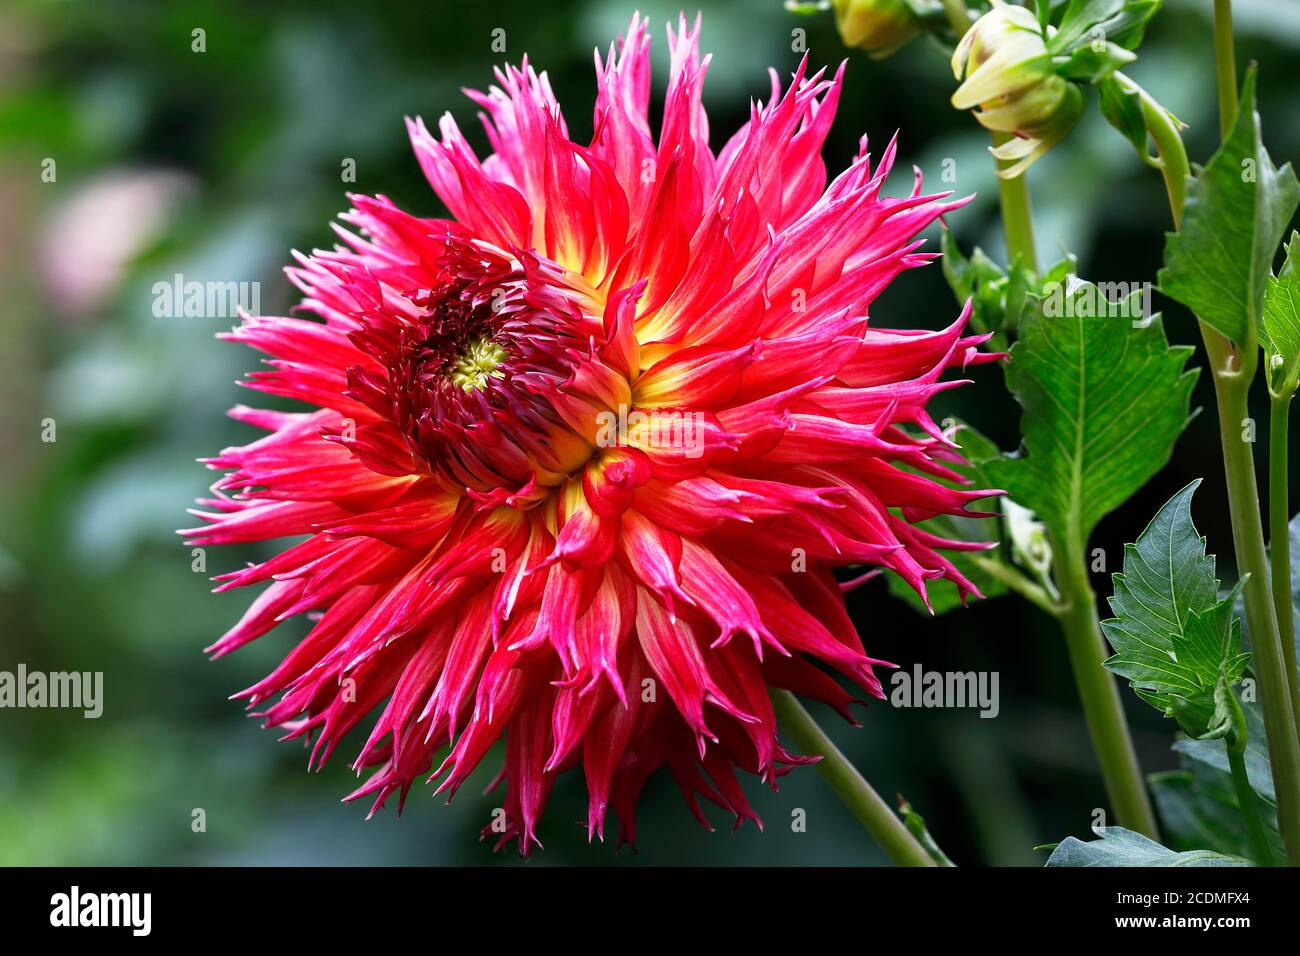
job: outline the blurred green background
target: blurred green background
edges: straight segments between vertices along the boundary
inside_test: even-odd
[[[0,864],[518,864],[476,840],[497,801],[480,793],[490,774],[480,771],[448,808],[417,784],[401,820],[338,801],[353,785],[346,752],[312,776],[301,744],[281,744],[227,698],[276,664],[301,630],[287,625],[232,657],[210,664],[200,650],[238,618],[250,593],[214,595],[173,532],[213,476],[194,461],[253,433],[227,420],[224,409],[251,396],[232,384],[257,356],[212,338],[229,320],[154,318],[152,283],[172,277],[261,282],[262,311],[282,315],[294,291],[280,273],[291,249],[331,244],[328,220],[345,206],[345,190],[386,194],[413,214],[442,214],[407,146],[402,115],[455,113],[481,152],[486,144],[460,87],[486,87],[492,64],[526,54],[549,74],[576,140],[591,136],[592,54],[624,29],[634,6],[619,0],[574,3],[132,2],[128,0],[5,0],[0,26],[0,669],[104,671],[105,713],[96,721],[69,711],[0,710]],[[1001,712],[897,710],[876,702],[858,730],[819,710],[834,738],[884,794],[905,793],[958,864],[1040,864],[1034,845],[1085,833],[1103,799],[1060,638],[1052,622],[1024,603],[1001,599],[935,619],[921,618],[874,582],[849,598],[870,653],[911,667],[1000,672]],[[925,170],[931,186],[980,196],[950,220],[961,242],[1002,255],[986,133],[946,104],[954,84],[942,52],[921,40],[881,63],[842,49],[830,16],[793,17],[775,0],[705,0],[703,47],[714,55],[705,95],[716,149],[748,115],[750,97],[767,97],[769,65],[787,74],[797,62],[790,31],[802,27],[816,64],[850,60],[846,89],[825,157],[833,174],[849,161],[864,130],[879,150],[897,128],[903,131],[897,191],[910,187],[909,164]],[[666,776],[651,781],[639,812],[640,855],[585,842],[585,787],[572,773],[555,788],[533,864],[852,864],[884,861],[812,769],[785,778],[779,793],[748,787],[768,827],[730,833],[730,820],[711,809],[717,833],[698,828]],[[1158,265],[1168,214],[1160,181],[1095,113],[1030,173],[1042,257],[1073,250],[1088,279],[1150,281]],[[1191,156],[1204,161],[1216,142],[1207,0],[1166,0],[1130,73],[1186,122]],[[1265,137],[1277,161],[1300,156],[1300,2],[1237,0],[1238,61],[1259,60]],[[1208,381],[1201,381],[1196,402],[1206,409],[1181,440],[1173,464],[1097,532],[1112,564],[1162,501],[1193,477],[1205,476],[1196,516],[1214,551],[1231,552]],[[878,325],[939,327],[958,311],[937,265],[905,275],[872,310]],[[975,384],[945,395],[938,412],[966,418],[1010,449],[1018,419],[996,369],[983,367]],[[1125,692],[1145,770],[1172,768],[1171,727]],[[655,0],[639,4],[654,22],[655,112],[667,78],[663,26],[680,7]],[[236,567],[266,550],[209,549],[208,575]],[[1172,340],[1197,341],[1186,313],[1166,311]],[[807,833],[791,832],[793,809],[807,811]],[[939,181],[944,159],[956,160],[956,184]],[[506,30],[507,53],[491,52],[494,29]],[[57,441],[41,442],[44,419],[55,419]],[[191,51],[193,29],[205,30],[206,52]],[[356,184],[341,181],[345,159],[355,159]],[[206,811],[206,832],[191,831],[194,809]],[[56,161],[56,181],[42,181],[45,159]]]

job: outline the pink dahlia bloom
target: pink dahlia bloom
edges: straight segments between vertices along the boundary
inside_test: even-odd
[[[882,688],[846,610],[834,567],[869,564],[890,568],[924,594],[926,580],[945,577],[976,593],[941,552],[972,545],[937,539],[914,522],[959,511],[988,492],[947,487],[958,453],[925,411],[945,369],[987,359],[960,319],[941,331],[890,331],[868,325],[868,306],[898,273],[927,261],[915,236],[956,203],[941,195],[881,195],[896,150],[892,142],[874,171],[864,150],[828,187],[821,152],[841,83],[800,69],[784,91],[774,73],[771,95],[717,154],[709,146],[697,25],[669,31],[671,75],[657,144],[646,119],[650,82],[646,22],[634,17],[626,39],[600,59],[592,144],[573,143],[545,75],[526,64],[496,72],[498,86],[470,96],[480,107],[494,154],[480,161],[448,115],[435,138],[420,120],[407,125],[422,170],[455,219],[418,219],[381,197],[354,196],[334,249],[300,256],[288,273],[316,318],[250,317],[227,336],[272,356],[245,384],[313,407],[297,414],[238,407],[231,414],[269,434],[207,461],[224,474],[188,536],[195,546],[306,536],[268,561],[220,577],[220,589],[267,584],[240,622],[209,649],[220,656],[256,639],[290,616],[309,613],[315,625],[270,675],[240,695],[289,736],[315,735],[312,763],[324,762],[347,732],[378,710],[355,767],[371,776],[351,797],[372,796],[376,809],[428,771],[451,794],[503,737],[506,833],[527,852],[556,775],[581,765],[589,794],[589,831],[602,836],[608,807],[632,840],[636,799],[650,773],[667,766],[699,818],[698,795],[756,821],[735,774],[737,767],[770,782],[804,759],[781,746],[767,689],[784,687],[848,713],[852,698],[827,669],[881,698]]]

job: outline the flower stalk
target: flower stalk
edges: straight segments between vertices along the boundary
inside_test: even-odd
[[[1012,178],[998,178],[999,197],[1008,257],[1008,266],[1014,265],[1018,256],[1025,267],[1035,274],[1039,271],[1034,234],[1031,201],[1026,175],[1022,173]],[[993,133],[995,148],[1013,138],[1005,133]],[[999,169],[1005,169],[1015,164],[1011,161],[995,160]]]
[[[901,820],[836,746],[792,693],[788,691],[773,689],[771,695],[779,725],[804,752],[822,757],[816,767],[835,792],[894,863],[901,866],[934,867],[936,862]]]
[[[1260,865],[1275,866],[1276,862],[1262,822],[1259,805],[1259,798],[1250,783],[1244,760],[1247,738],[1245,716],[1235,694],[1229,689],[1226,698],[1232,711],[1233,728],[1224,740],[1232,779],[1239,810],[1256,860]]]
[[[1251,445],[1238,434],[1236,424],[1248,418],[1247,394],[1256,362],[1254,354],[1237,356],[1243,368],[1230,370],[1225,364],[1226,341],[1201,324],[1213,367],[1235,550],[1240,574],[1245,578],[1243,597],[1260,691],[1260,698],[1277,794],[1279,823],[1291,865],[1300,865],[1300,754],[1271,591]]]
[[[1213,23],[1218,102],[1221,138],[1226,138],[1234,123],[1238,101],[1232,21],[1231,0],[1214,0]]]
[[[1289,681],[1289,692],[1293,718],[1300,734],[1300,676],[1297,669],[1291,583],[1291,560],[1289,514],[1289,471],[1288,450],[1289,414],[1292,394],[1272,395],[1270,412],[1269,467],[1269,553],[1272,594],[1282,656]]]
[[[1220,429],[1235,550],[1240,574],[1245,578],[1243,598],[1260,687],[1260,698],[1277,796],[1278,820],[1290,864],[1300,866],[1300,746],[1292,708],[1291,685],[1280,641],[1278,621],[1272,596],[1251,444],[1236,433],[1238,424],[1249,420],[1248,394],[1258,363],[1257,328],[1248,322],[1246,340],[1238,352],[1225,337],[1201,322],[1201,327],[1212,368],[1220,419]],[[1221,136],[1226,137],[1236,121],[1237,87],[1232,37],[1230,0],[1215,0],[1214,39]]]
[[[982,572],[995,579],[1042,610],[1054,616],[1060,614],[1060,607],[1046,589],[1036,583],[1007,563],[979,555],[974,555],[970,560]]]
[[[1055,575],[1064,602],[1057,615],[1065,636],[1068,653],[1094,750],[1101,768],[1109,800],[1120,825],[1158,840],[1156,821],[1137,758],[1115,678],[1101,665],[1107,654],[1102,638],[1095,593],[1091,585],[1082,541],[1067,542],[1057,551]]]
[[[1276,571],[1271,572],[1264,542],[1252,447],[1238,431],[1249,421],[1248,393],[1258,365],[1258,331],[1253,323],[1248,323],[1246,339],[1239,350],[1217,330],[1198,319],[1215,388],[1234,547],[1239,573],[1245,580],[1243,590],[1246,624],[1250,633],[1272,768],[1277,792],[1279,825],[1291,864],[1300,864],[1300,741],[1297,737],[1292,691],[1294,666],[1283,653],[1275,595]],[[1144,119],[1159,156],[1175,229],[1181,225],[1190,168],[1182,138],[1175,122],[1152,98],[1125,77],[1122,82],[1140,93]],[[1237,93],[1229,0],[1215,0],[1214,38],[1221,137],[1226,137],[1236,121]],[[1270,430],[1270,477],[1274,483],[1270,498],[1276,508],[1279,494],[1285,497],[1285,473],[1280,493],[1276,484],[1279,469],[1285,470],[1285,420],[1278,422],[1275,408]],[[1284,533],[1274,543],[1287,540],[1283,516]],[[1284,448],[1280,455],[1275,451],[1278,441]],[[1289,593],[1289,564],[1286,587]]]

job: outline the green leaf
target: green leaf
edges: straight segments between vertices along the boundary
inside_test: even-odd
[[[1291,242],[1286,245],[1286,261],[1277,276],[1268,278],[1260,327],[1260,341],[1265,351],[1270,393],[1279,397],[1292,395],[1300,384],[1300,269],[1296,266],[1300,258],[1300,232],[1292,231]]]
[[[1137,88],[1125,85],[1112,75],[1097,82],[1101,112],[1110,124],[1128,139],[1144,162],[1150,165],[1156,165],[1160,160],[1150,152],[1148,131],[1143,113],[1140,94]]]
[[[914,836],[934,862],[940,867],[950,867],[954,866],[952,861],[937,843],[929,832],[924,819],[900,793],[898,797],[900,815],[908,831]]]
[[[1246,73],[1236,123],[1225,141],[1206,166],[1191,181],[1180,231],[1167,234],[1164,261],[1158,280],[1162,292],[1186,306],[1238,346],[1248,343],[1257,329],[1275,252],[1300,198],[1300,185],[1289,163],[1275,168],[1261,141],[1260,119],[1255,109],[1255,71],[1253,67]]]
[[[1119,827],[1109,827],[1098,830],[1099,839],[1085,842],[1071,837],[1058,844],[1047,861],[1048,867],[1081,867],[1104,866],[1114,867],[1237,866],[1250,866],[1252,862],[1241,857],[1222,854],[1207,850],[1197,850],[1179,853],[1135,832]]]
[[[1183,371],[1192,349],[1168,346],[1158,315],[1137,325],[1126,319],[1079,314],[1088,309],[1069,307],[1062,316],[1046,316],[1040,304],[1022,324],[1020,341],[1012,348],[1006,378],[1022,409],[1023,454],[987,463],[983,471],[994,485],[1006,489],[1013,500],[1035,512],[1052,533],[1054,549],[1082,548],[1099,519],[1129,498],[1167,461],[1174,443],[1186,423],[1196,370]],[[1097,287],[1080,282],[1076,295],[1081,302],[1098,300]]]
[[[1214,559],[1206,554],[1205,539],[1198,534],[1191,519],[1190,506],[1199,478],[1174,495],[1160,510],[1134,544],[1126,545],[1122,573],[1113,574],[1114,593],[1109,602],[1115,617],[1102,622],[1102,630],[1115,652],[1104,666],[1127,679],[1141,697],[1177,721],[1191,736],[1222,736],[1231,726],[1229,713],[1220,696],[1242,677],[1249,655],[1241,653],[1239,625],[1234,612],[1235,593],[1219,598]]]
[[[1070,0],[1056,33],[1049,42],[1049,50],[1056,54],[1069,52],[1082,43],[1091,43],[1095,40],[1112,42],[1127,50],[1136,49],[1141,43],[1146,25],[1160,7],[1160,0]]]
[[[1056,72],[1067,79],[1096,84],[1110,77],[1118,70],[1137,59],[1135,54],[1111,42],[1106,42],[1098,45],[1088,44],[1078,47],[1056,66]]]
[[[1035,7],[1040,29],[1044,36],[1047,34],[1047,29],[1049,25],[1052,13],[1052,5],[1051,0],[1035,0]]]

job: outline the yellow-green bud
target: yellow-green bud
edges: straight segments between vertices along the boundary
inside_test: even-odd
[[[1018,137],[992,150],[995,157],[1013,165],[998,172],[1004,178],[1014,178],[1064,137],[1077,124],[1084,111],[1083,93],[1075,84],[1056,74],[1036,15],[1028,8],[1006,5],[1000,0],[992,0],[994,8],[978,20],[960,40],[952,59],[954,76],[963,81],[951,98],[956,109],[972,109],[978,121],[988,129]]]
[[[832,0],[837,27],[845,46],[861,48],[877,59],[888,56],[920,32],[921,24],[905,0]]]

